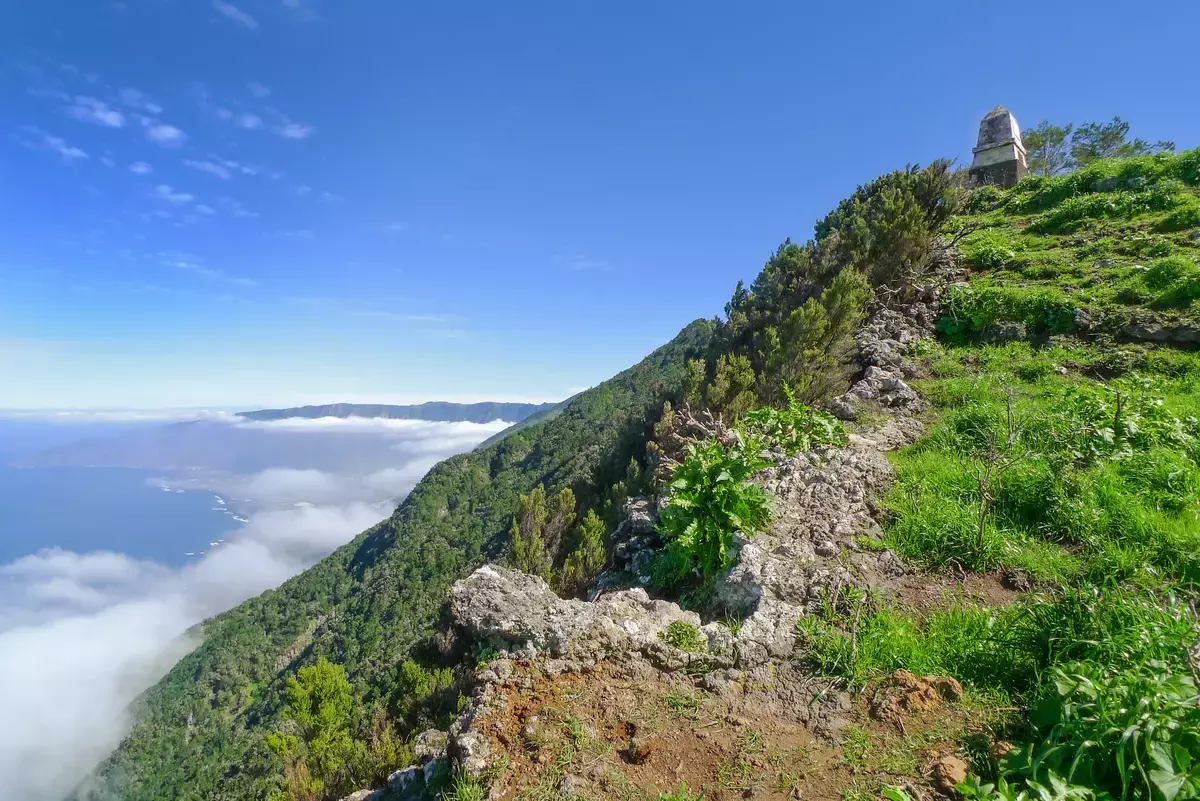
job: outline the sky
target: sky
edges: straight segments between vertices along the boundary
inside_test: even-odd
[[[1200,4],[1044,2],[1031,14],[1016,6],[943,2],[813,4],[790,2],[391,2],[354,0],[41,0],[7,5],[0,34],[0,408],[248,407],[341,401],[556,400],[615,374],[667,340],[692,319],[717,315],[739,279],[749,280],[784,238],[808,239],[814,223],[857,185],[891,169],[944,157],[968,161],[980,117],[1001,102],[1024,124],[1124,117],[1138,136],[1194,148],[1200,116],[1193,56]]]

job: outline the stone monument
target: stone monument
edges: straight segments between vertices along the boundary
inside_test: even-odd
[[[998,106],[983,118],[980,124],[977,145],[973,150],[974,157],[968,175],[972,184],[994,184],[1005,188],[1010,187],[1029,174],[1025,151],[1017,122],[1012,114],[1002,106]]]

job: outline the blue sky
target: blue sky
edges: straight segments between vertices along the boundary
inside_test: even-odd
[[[1001,102],[1022,122],[1126,117],[1140,136],[1195,147],[1200,119],[1194,57],[1200,7],[1190,3],[1040,3],[1037,8],[962,3],[470,2],[421,3],[354,0],[42,0],[7,6],[0,37],[0,408],[247,406],[343,400],[554,399],[604,379],[640,358],[692,319],[717,314],[739,278],[751,279],[780,240],[810,236],[813,222],[860,183],[888,170],[945,156],[968,160],[979,118]]]

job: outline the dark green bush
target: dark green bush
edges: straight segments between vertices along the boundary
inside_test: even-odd
[[[1070,330],[1073,325],[1076,305],[1061,292],[1048,288],[1029,289],[1004,286],[954,286],[946,294],[938,324],[939,330],[950,336],[981,332],[997,322],[1018,322],[1026,324],[1032,330],[1060,333]]]
[[[1017,254],[1012,243],[1003,233],[993,230],[986,230],[971,237],[962,247],[963,255],[967,262],[977,267],[985,269],[995,269],[1011,263],[1016,259]]]

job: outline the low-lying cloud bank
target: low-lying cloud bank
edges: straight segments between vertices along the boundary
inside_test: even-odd
[[[230,490],[253,506],[248,523],[228,535],[230,541],[209,551],[203,558],[178,570],[113,552],[75,553],[52,547],[0,566],[0,721],[0,798],[28,801],[58,801],[119,743],[128,726],[128,705],[196,643],[183,640],[185,632],[195,624],[295,575],[389,514],[394,504],[438,460],[469,448],[504,427],[503,423],[485,425],[373,420],[362,422],[308,420],[290,430],[322,430],[349,425],[385,432],[394,439],[395,465],[358,475],[279,467],[230,480]],[[278,427],[279,423],[247,424]]]

